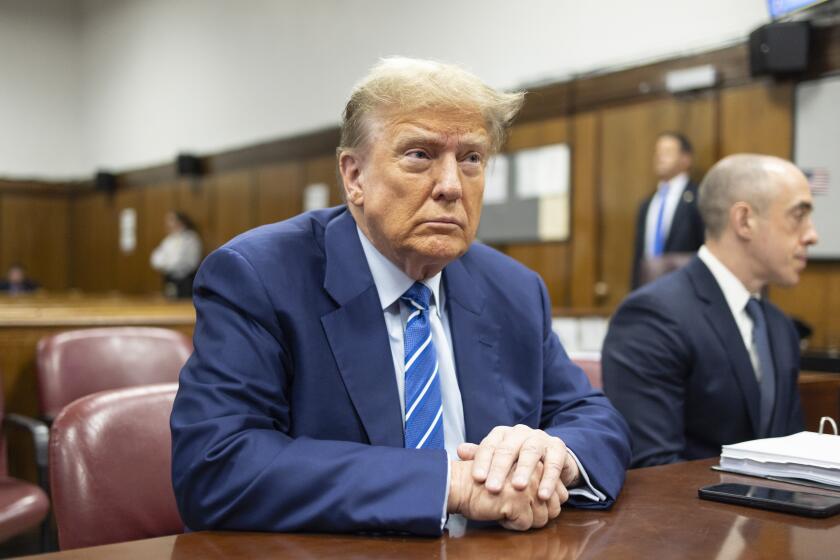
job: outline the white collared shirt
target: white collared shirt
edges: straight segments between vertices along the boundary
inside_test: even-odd
[[[659,210],[663,203],[665,204],[662,224],[664,240],[667,240],[678,204],[689,181],[688,173],[681,173],[668,181],[669,186],[667,194],[663,199],[658,190],[651,200],[647,212],[645,226],[645,256],[652,257],[656,233],[656,224]]]
[[[449,460],[458,460],[457,447],[466,440],[463,407],[454,361],[449,323],[445,310],[446,296],[441,282],[442,272],[421,282],[431,290],[429,322],[438,359],[444,426],[444,444]],[[404,329],[409,313],[407,305],[400,301],[400,297],[414,284],[414,280],[409,277],[393,263],[378,251],[357,226],[357,232],[380,299],[390,343],[402,414],[405,415],[404,392]],[[581,485],[569,490],[570,495],[579,495],[596,502],[606,500],[606,496],[592,485],[588,474],[572,450],[567,449],[577,465],[581,476]],[[465,529],[463,516],[451,516],[448,526],[451,535],[455,529],[458,534]],[[448,462],[446,487],[442,523],[446,523],[446,516],[451,470]]]
[[[704,244],[698,251],[698,256],[710,270],[722,292],[735,321],[749,355],[756,377],[760,382],[760,371],[758,353],[753,342],[753,334],[754,324],[752,319],[746,311],[746,306],[752,296],[760,300],[760,294],[751,294],[744,285]]]

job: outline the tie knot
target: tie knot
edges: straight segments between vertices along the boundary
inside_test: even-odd
[[[424,311],[428,311],[431,294],[431,290],[425,285],[419,282],[415,282],[401,297],[401,299],[406,301],[410,304]]]
[[[746,312],[754,322],[762,321],[763,317],[763,312],[760,301],[756,297],[751,297],[748,301],[746,308]]]
[[[665,181],[664,181],[660,183],[659,188],[659,192],[660,192],[662,196],[666,195],[668,191],[670,186],[669,182]]]

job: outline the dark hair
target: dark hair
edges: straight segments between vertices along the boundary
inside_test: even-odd
[[[178,222],[186,229],[189,230],[196,231],[195,224],[190,217],[183,212],[179,211],[173,211],[173,214]]]
[[[691,143],[688,138],[684,135],[678,132],[672,131],[666,131],[661,133],[657,136],[657,140],[664,137],[669,137],[674,139],[678,142],[680,147],[680,151],[684,154],[691,155],[693,154],[693,147]]]

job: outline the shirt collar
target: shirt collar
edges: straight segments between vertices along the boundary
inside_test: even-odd
[[[721,289],[733,315],[743,312],[750,298],[753,297],[760,299],[760,294],[751,294],[740,280],[704,245],[698,250],[698,256],[707,266],[717,282]]]
[[[674,177],[668,181],[660,181],[660,187],[667,182],[669,186],[669,193],[678,191],[682,192],[689,181],[688,173],[684,172]]]
[[[379,296],[381,306],[383,311],[392,305],[416,282],[407,275],[377,249],[364,234],[357,225],[357,232]],[[442,271],[435,275],[422,281],[432,292],[432,298],[430,305],[436,302],[435,309],[440,318],[445,302],[442,293],[441,282]]]

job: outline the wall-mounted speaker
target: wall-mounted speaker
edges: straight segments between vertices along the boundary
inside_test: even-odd
[[[196,156],[187,154],[181,154],[177,156],[176,165],[178,176],[197,176],[202,174],[202,167],[200,158]]]
[[[779,75],[792,74],[805,71],[808,65],[810,30],[810,24],[806,21],[771,23],[760,27],[751,33],[749,37],[750,57],[750,68],[752,76],[767,75]]]
[[[111,193],[115,193],[117,186],[117,176],[111,172],[100,171],[96,173],[94,184],[96,190]]]

